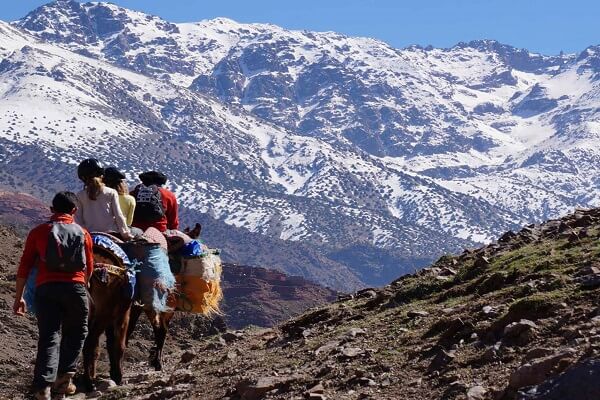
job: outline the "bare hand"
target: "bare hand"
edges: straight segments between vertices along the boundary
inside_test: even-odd
[[[25,315],[25,313],[27,309],[26,304],[23,298],[19,298],[21,299],[15,299],[13,306],[13,311],[15,315],[19,315],[20,316]]]

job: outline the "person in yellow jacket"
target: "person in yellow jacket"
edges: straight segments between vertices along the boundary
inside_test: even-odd
[[[126,220],[127,225],[131,226],[136,205],[136,201],[134,197],[129,194],[129,189],[124,174],[114,167],[109,167],[105,169],[104,176],[104,180],[107,186],[116,190],[119,196],[119,202],[120,208]]]

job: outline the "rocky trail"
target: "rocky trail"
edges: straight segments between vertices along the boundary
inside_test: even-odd
[[[600,209],[580,210],[564,218],[506,233],[495,243],[454,256],[444,256],[431,266],[413,275],[404,276],[383,288],[362,290],[327,306],[316,308],[275,328],[250,328],[197,339],[185,337],[185,329],[175,331],[169,341],[165,372],[150,372],[144,360],[146,342],[139,340],[128,349],[125,385],[112,388],[108,381],[98,386],[105,391],[78,395],[74,398],[124,399],[401,399],[590,400],[600,398]],[[8,314],[4,303],[0,314],[2,341],[12,355],[7,358],[3,351],[0,392],[14,399],[30,373],[35,331],[30,321],[15,320]],[[2,284],[3,302],[9,297],[10,275],[5,275]],[[2,239],[2,246],[19,247]],[[25,333],[27,340],[18,340]]]

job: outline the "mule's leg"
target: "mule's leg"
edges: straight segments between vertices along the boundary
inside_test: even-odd
[[[93,381],[96,376],[96,364],[99,354],[99,339],[104,330],[104,323],[95,316],[90,321],[89,331],[84,344],[83,350],[84,380],[85,390],[89,392],[94,390],[94,385]]]
[[[118,361],[116,357],[115,346],[116,346],[115,331],[115,326],[112,322],[106,329],[105,333],[106,335],[106,346],[109,358],[110,372],[110,377],[115,383],[120,384],[113,376],[114,367]]]
[[[170,322],[173,316],[174,316],[174,312],[163,312],[158,314],[158,328],[155,332],[155,338],[157,350],[156,353],[157,364],[160,368],[156,370],[162,370],[163,360],[162,361],[163,350],[167,335],[169,327]]]
[[[116,384],[121,385],[123,376],[122,371],[122,363],[127,340],[127,334],[131,307],[127,306],[120,310],[119,315],[112,326],[110,327],[111,345],[109,349],[110,361],[110,374],[111,378]],[[107,331],[107,342],[109,337]]]
[[[126,347],[127,345],[128,347],[130,338],[134,331],[137,324],[137,322],[143,311],[143,307],[138,305],[132,305],[130,310],[128,322],[128,326],[126,336]]]
[[[153,329],[154,335],[155,345],[151,351],[150,360],[150,365],[157,371],[162,371],[162,352],[164,345],[166,337],[167,331],[167,327],[162,322],[162,313],[158,313],[151,309],[145,309],[145,312],[150,322]]]

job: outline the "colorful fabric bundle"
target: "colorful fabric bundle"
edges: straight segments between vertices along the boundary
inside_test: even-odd
[[[121,240],[108,234],[95,232],[91,234],[93,243],[94,257],[96,263],[107,264],[107,266],[113,265],[124,270],[125,279],[127,279],[128,284],[123,287],[126,296],[131,299],[135,296],[136,280],[136,271],[125,251],[120,247],[123,243]],[[100,279],[104,283],[108,280],[106,275],[110,269],[99,265],[95,273]]]
[[[168,296],[175,288],[175,278],[170,268],[167,254],[160,244],[138,241],[138,242],[126,242],[122,246],[136,268],[137,272],[137,282],[138,298],[145,307],[152,307],[155,311],[160,312],[171,310],[167,303]]]
[[[182,257],[181,270],[176,276],[178,287],[178,291],[177,310],[195,313],[200,313],[207,316],[220,313],[219,304],[223,297],[221,282],[222,267],[220,257],[212,252],[207,252],[199,257]]]

